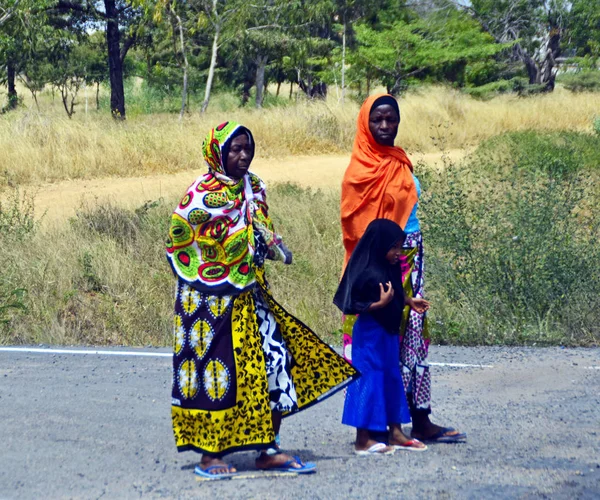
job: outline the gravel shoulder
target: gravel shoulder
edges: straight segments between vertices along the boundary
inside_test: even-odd
[[[190,452],[179,454],[175,451],[170,422],[171,363],[169,357],[102,356],[0,352],[0,498],[376,498],[397,497],[476,498],[598,498],[600,494],[600,349],[520,348],[465,348],[432,346],[431,362],[492,365],[484,368],[433,366],[434,421],[454,425],[469,433],[469,443],[431,445],[425,453],[398,452],[392,457],[357,457],[352,454],[353,429],[340,424],[344,396],[340,394],[283,422],[282,439],[285,450],[318,464],[318,473],[311,476],[208,483],[197,483],[192,471],[200,456]],[[238,469],[251,469],[256,453],[239,453],[227,457]]]

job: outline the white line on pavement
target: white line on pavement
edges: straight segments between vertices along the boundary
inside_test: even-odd
[[[466,368],[470,367],[481,368],[493,368],[493,365],[474,364],[452,363],[443,363],[429,362],[428,364],[432,366],[440,366],[449,367]]]
[[[172,357],[172,353],[153,352],[135,351],[125,351],[85,350],[78,350],[42,348],[28,348],[6,347],[0,347],[0,351],[11,352],[34,353],[61,354],[84,354],[91,355],[124,356],[160,357]]]
[[[596,370],[600,370],[600,366],[588,366],[590,367],[585,367],[585,369]]]
[[[113,350],[115,351],[99,350],[69,349],[35,348],[16,347],[0,347],[0,352],[40,353],[45,354],[68,354],[91,355],[116,356],[130,356],[153,357],[172,357],[172,353],[139,351],[123,351]],[[478,368],[493,368],[493,365],[453,363],[441,363],[431,362],[430,365],[435,366],[446,367],[467,368],[471,367]]]

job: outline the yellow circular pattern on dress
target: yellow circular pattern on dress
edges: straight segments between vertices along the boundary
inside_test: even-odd
[[[202,295],[200,292],[186,284],[185,283],[182,287],[180,298],[182,306],[187,315],[192,315],[200,306],[202,302]]]
[[[208,299],[208,303],[209,309],[214,318],[217,319],[226,313],[231,302],[231,296],[210,296]]]
[[[201,319],[195,322],[190,331],[190,345],[197,355],[200,361],[206,354],[214,336],[214,330],[208,321]]]
[[[198,380],[196,370],[196,363],[192,360],[185,360],[180,366],[178,373],[178,382],[181,395],[186,399],[194,398],[198,391]]]
[[[194,231],[191,225],[182,217],[176,213],[173,213],[171,221],[171,226],[169,230],[169,234],[170,242],[172,242],[172,248],[182,248],[191,244],[194,239]]]
[[[174,352],[178,355],[181,351],[185,342],[185,336],[186,334],[182,319],[180,315],[175,315],[174,318]]]
[[[221,244],[213,238],[206,236],[198,235],[196,238],[196,242],[201,251],[202,258],[204,262],[214,262],[221,263],[225,262],[226,256],[225,250]]]
[[[209,398],[215,402],[224,398],[230,385],[230,375],[228,370],[220,360],[214,359],[207,363],[204,373],[204,388]]]

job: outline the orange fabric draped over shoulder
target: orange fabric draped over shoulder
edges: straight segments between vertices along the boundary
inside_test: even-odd
[[[412,165],[404,150],[398,147],[381,145],[376,142],[369,129],[369,117],[371,109],[376,100],[387,94],[378,94],[369,97],[363,104],[358,115],[357,128],[351,159],[344,176],[342,184],[341,219],[345,254],[344,269],[352,252],[369,223],[376,218],[384,218],[392,220],[404,228],[413,209],[418,200],[416,188],[412,175]]]

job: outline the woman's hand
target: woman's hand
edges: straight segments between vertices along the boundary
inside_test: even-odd
[[[422,314],[428,310],[430,306],[429,302],[422,298],[415,298],[405,297],[405,304],[410,307],[418,313]]]

